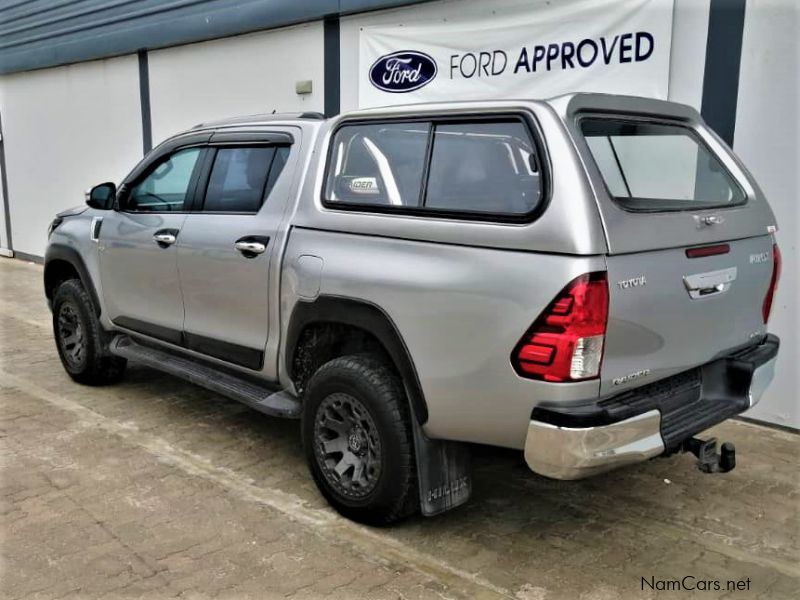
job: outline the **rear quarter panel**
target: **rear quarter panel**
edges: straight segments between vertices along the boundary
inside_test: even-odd
[[[605,260],[599,256],[570,256],[417,241],[351,233],[322,231],[295,227],[291,232],[284,260],[281,312],[284,332],[301,293],[308,301],[318,294],[351,298],[370,302],[382,308],[395,324],[409,350],[421,384],[430,415],[424,429],[431,437],[523,448],[532,408],[540,401],[570,401],[598,396],[598,380],[571,384],[552,384],[520,378],[511,366],[510,355],[516,343],[551,300],[571,279],[585,272],[605,269]],[[308,255],[319,257],[323,268],[307,270]]]
[[[592,190],[573,142],[556,112],[544,102],[490,101],[384,108],[345,115],[323,125],[291,221],[291,229],[281,269],[281,330],[285,336],[295,303],[317,294],[341,296],[376,304],[392,319],[410,353],[430,414],[424,429],[432,437],[523,448],[532,408],[540,401],[577,401],[598,396],[599,381],[566,384],[552,384],[520,378],[511,366],[511,351],[538,315],[572,278],[586,272],[605,269],[606,242]],[[338,124],[351,118],[381,120],[414,116],[496,114],[509,112],[526,114],[543,145],[551,184],[544,213],[530,223],[511,224],[327,209],[321,201],[326,159],[331,136]],[[286,381],[286,357],[280,357],[281,381]]]

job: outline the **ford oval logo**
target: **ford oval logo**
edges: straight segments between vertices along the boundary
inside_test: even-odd
[[[437,71],[436,62],[429,56],[421,52],[407,50],[396,52],[382,56],[370,67],[369,76],[371,83],[377,88],[390,93],[403,93],[416,90],[426,85],[435,78]]]

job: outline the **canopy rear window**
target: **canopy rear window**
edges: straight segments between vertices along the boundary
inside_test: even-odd
[[[578,123],[611,196],[626,210],[653,212],[725,207],[744,203],[747,197],[734,179],[712,152],[690,128],[681,125],[612,118],[584,117]]]

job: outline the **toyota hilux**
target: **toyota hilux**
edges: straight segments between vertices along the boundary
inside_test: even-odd
[[[58,353],[68,374],[78,383],[96,385],[118,381],[129,360],[178,376],[272,416],[299,419],[305,458],[320,492],[341,514],[364,523],[387,524],[417,511],[430,516],[464,503],[471,493],[470,443],[520,449],[532,471],[551,478],[578,479],[674,452],[692,452],[704,472],[725,472],[735,467],[734,445],[695,437],[712,426],[753,407],[772,379],[779,341],[766,330],[780,269],[775,219],[763,193],[742,163],[691,107],[658,100],[598,94],[573,94],[548,100],[455,102],[361,110],[326,119],[319,114],[257,115],[201,124],[161,142],[120,183],[100,183],[87,193],[87,206],[59,214],[51,225],[43,275]]]

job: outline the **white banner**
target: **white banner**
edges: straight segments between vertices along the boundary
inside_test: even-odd
[[[485,18],[456,18],[434,23],[414,23],[397,26],[366,27],[361,31],[359,49],[359,106],[367,107],[418,102],[499,98],[545,98],[569,92],[586,91],[637,95],[666,99],[668,90],[673,0],[551,0],[530,3],[505,11],[499,3],[495,14]]]

